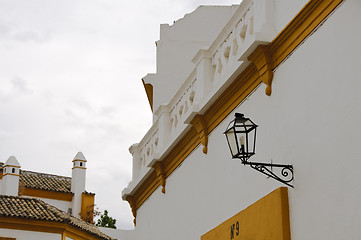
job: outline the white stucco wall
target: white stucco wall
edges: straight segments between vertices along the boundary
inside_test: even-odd
[[[194,65],[191,60],[200,48],[207,48],[217,36],[232,15],[236,7],[226,6],[199,6],[194,12],[187,14],[182,18],[178,20],[172,25],[162,24],[160,30],[160,39],[157,43],[157,72],[149,83],[153,84],[153,111],[155,112],[161,104],[168,104],[169,102],[194,68]],[[143,78],[147,82],[148,78]]]
[[[1,229],[0,227],[0,237],[4,237],[15,238],[18,240],[61,240],[61,234],[47,233],[31,231],[16,230],[6,229]]]
[[[357,27],[357,23],[361,22],[361,2],[357,0],[348,0],[276,70],[274,75],[272,97],[267,97],[264,93],[264,84],[233,112],[242,112],[259,125],[257,139],[257,153],[251,160],[256,161],[293,164],[295,176],[294,189],[289,188],[291,232],[292,239],[358,239],[361,233],[359,226],[361,215],[359,183],[361,179],[359,172],[361,150],[358,145],[361,141],[361,113],[360,109],[361,97],[360,65],[361,61],[361,28]],[[227,125],[233,118],[232,113],[209,135],[208,154],[204,155],[201,148],[195,149],[177,170],[167,178],[166,194],[162,194],[159,187],[137,211],[136,239],[196,239],[222,222],[282,185],[273,179],[269,179],[249,167],[232,160],[223,133]]]
[[[68,209],[71,208],[72,208],[72,202],[66,201],[57,200],[44,198],[37,198],[39,199],[65,212],[68,213]],[[31,195],[30,197],[32,197]]]
[[[100,231],[114,239],[119,240],[135,240],[135,231],[133,230],[123,230],[110,228],[102,227],[98,227]]]
[[[275,21],[275,26],[278,32],[282,30],[290,21],[290,20],[294,18],[303,7],[309,0],[270,0],[275,2],[275,15],[274,13]]]

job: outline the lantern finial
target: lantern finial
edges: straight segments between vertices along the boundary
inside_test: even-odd
[[[244,118],[244,114],[240,113],[235,113],[235,117],[238,118]]]

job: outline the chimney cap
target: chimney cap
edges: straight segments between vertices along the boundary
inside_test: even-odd
[[[85,157],[82,152],[78,152],[74,158],[73,161],[80,160],[81,161],[85,161],[86,162],[87,161]]]
[[[15,157],[16,156],[10,156],[6,162],[5,161],[4,167],[10,165],[14,167],[18,167],[19,168],[21,167],[19,163]]]

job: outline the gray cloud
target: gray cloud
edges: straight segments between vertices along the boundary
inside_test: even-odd
[[[15,91],[22,94],[29,94],[33,92],[29,87],[27,83],[27,81],[22,78],[18,76],[14,76],[11,80],[10,82],[11,82],[14,92]]]
[[[105,0],[18,0],[0,1],[0,39],[7,44],[0,44],[1,57],[0,62],[0,123],[0,160],[6,161],[9,155],[16,155],[24,169],[67,175],[71,175],[71,161],[77,151],[83,151],[88,161],[88,172],[87,189],[96,193],[96,204],[102,209],[108,209],[112,217],[118,218],[117,227],[133,228],[132,217],[128,204],[120,199],[121,191],[130,180],[132,156],[128,153],[128,146],[139,141],[150,126],[152,118],[148,102],[140,79],[149,72],[155,72],[155,41],[159,39],[159,23],[171,23],[194,9],[191,0],[163,0],[149,1],[137,0],[131,1]],[[101,180],[103,175],[112,177]],[[19,95],[26,96],[19,99]]]

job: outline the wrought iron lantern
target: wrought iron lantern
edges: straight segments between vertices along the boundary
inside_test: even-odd
[[[251,156],[255,154],[256,133],[257,125],[248,118],[245,118],[243,114],[239,113],[235,113],[235,119],[229,124],[225,133],[230,150],[233,158],[237,158],[241,159],[242,163],[246,162]]]
[[[256,138],[256,131],[258,126],[253,121],[248,118],[244,118],[244,114],[236,113],[234,120],[230,122],[224,134],[225,134],[232,157],[240,159],[242,164],[249,165],[254,169],[291,187],[293,187],[290,183],[293,179],[293,165],[276,164],[270,163],[250,162],[249,158],[255,154]],[[279,173],[273,171],[273,168],[278,168],[280,169]]]

